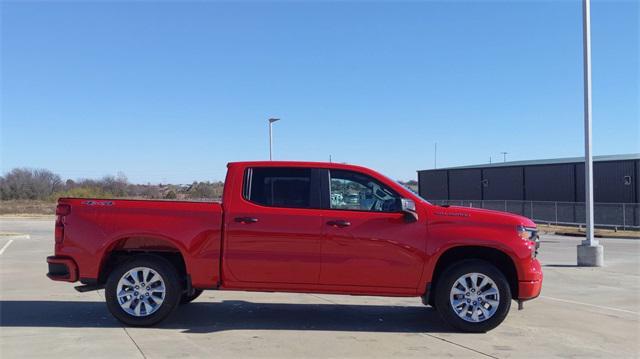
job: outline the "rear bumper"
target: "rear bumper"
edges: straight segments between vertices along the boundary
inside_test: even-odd
[[[76,263],[71,258],[52,256],[47,257],[48,269],[47,277],[55,281],[77,282],[78,278],[78,268]]]

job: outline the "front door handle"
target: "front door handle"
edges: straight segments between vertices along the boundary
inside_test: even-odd
[[[333,220],[327,222],[327,225],[340,228],[348,227],[352,224],[351,223],[345,220]]]
[[[258,220],[257,218],[247,217],[236,217],[234,220],[234,221],[239,223],[250,224],[258,222]]]

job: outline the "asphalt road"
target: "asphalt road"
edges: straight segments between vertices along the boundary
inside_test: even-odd
[[[0,218],[0,231],[29,233],[31,239],[14,239],[7,247],[8,239],[0,237],[0,295],[0,358],[49,357],[117,357],[121,358],[208,357],[271,357],[275,358],[328,357],[470,357],[477,358],[618,357],[640,357],[640,240],[604,239],[606,268],[580,268],[575,266],[577,238],[543,236],[540,256],[544,266],[545,280],[541,297],[525,304],[525,310],[519,312],[514,305],[503,325],[486,334],[463,334],[451,332],[439,319],[435,311],[422,305],[418,298],[394,298],[272,293],[226,292],[208,291],[194,303],[181,307],[157,328],[125,328],[112,318],[105,306],[102,292],[77,293],[70,284],[50,281],[45,276],[47,269],[45,257],[53,251],[53,223],[51,219],[22,219]]]

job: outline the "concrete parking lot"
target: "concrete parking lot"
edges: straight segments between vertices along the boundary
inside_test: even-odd
[[[640,350],[640,240],[604,239],[606,268],[580,268],[575,266],[577,237],[543,236],[540,256],[544,266],[545,280],[541,297],[525,304],[525,310],[519,312],[514,304],[506,321],[498,328],[486,334],[455,334],[441,322],[433,309],[423,306],[418,298],[393,298],[271,293],[224,292],[209,291],[193,303],[179,308],[175,314],[156,328],[125,328],[110,315],[103,301],[103,292],[77,293],[70,284],[50,281],[45,276],[47,269],[45,257],[53,251],[53,222],[51,218],[31,219],[1,218],[0,231],[29,233],[31,239],[15,239],[7,246],[9,239],[0,237],[0,292],[0,358],[32,357],[118,357],[122,358],[203,357],[293,357],[478,357],[512,358],[527,357],[638,357]]]

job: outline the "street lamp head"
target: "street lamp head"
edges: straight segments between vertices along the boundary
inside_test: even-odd
[[[271,118],[267,121],[269,121],[269,123],[272,123],[281,120],[278,118]]]

